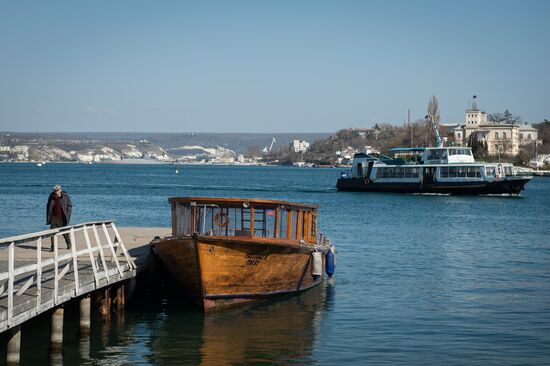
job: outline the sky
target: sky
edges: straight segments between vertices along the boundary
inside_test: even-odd
[[[472,95],[477,95],[478,105],[490,114],[508,109],[529,123],[550,118],[550,1],[339,1],[307,0],[207,1],[167,1],[111,0],[53,1],[0,0],[0,131],[35,132],[131,131],[140,132],[331,132],[350,127],[370,127],[377,123],[403,124],[410,108],[412,120],[425,117],[429,97],[437,95],[442,123],[464,122],[464,110],[469,107]]]

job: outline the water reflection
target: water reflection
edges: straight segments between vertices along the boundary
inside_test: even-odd
[[[320,332],[320,326],[322,315],[327,305],[327,290],[324,284],[298,295],[281,297],[268,301],[215,313],[204,314],[179,307],[181,303],[176,299],[168,299],[166,309],[166,319],[156,332],[152,344],[152,364],[179,363],[203,365],[220,365],[253,363],[308,364],[315,363],[312,357],[312,352]]]
[[[200,349],[201,365],[241,364],[255,362],[275,362],[285,364],[298,362],[306,364],[313,363],[311,356],[314,343],[319,335],[321,314],[325,300],[325,294],[324,287],[320,286],[300,295],[265,304],[258,305],[246,310],[236,310],[229,312],[209,315],[204,318],[204,322],[202,338],[203,342]]]

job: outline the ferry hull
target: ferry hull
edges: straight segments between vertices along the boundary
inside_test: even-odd
[[[187,237],[162,239],[154,243],[154,251],[165,265],[168,271],[178,282],[186,296],[207,312],[270,297],[276,295],[299,292],[317,285],[321,282],[322,276],[312,276],[312,247],[292,244],[264,238],[258,239],[229,237],[189,236]]]
[[[339,178],[336,186],[338,190],[345,191],[391,192],[400,193],[419,193],[442,194],[465,195],[504,194],[516,195],[520,194],[524,187],[531,179],[531,177],[514,177],[500,180],[488,181],[437,182],[430,184],[423,184],[419,182],[375,182],[357,178]]]

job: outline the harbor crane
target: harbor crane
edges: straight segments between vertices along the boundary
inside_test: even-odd
[[[272,150],[273,146],[276,142],[276,140],[273,136],[272,139],[270,146],[268,148],[267,146],[262,150],[265,155],[270,154],[271,150]]]

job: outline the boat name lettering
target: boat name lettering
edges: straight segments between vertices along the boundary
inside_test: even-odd
[[[259,254],[247,253],[245,254],[246,264],[246,265],[255,266],[259,264],[262,260],[266,259],[268,255],[263,254]]]

